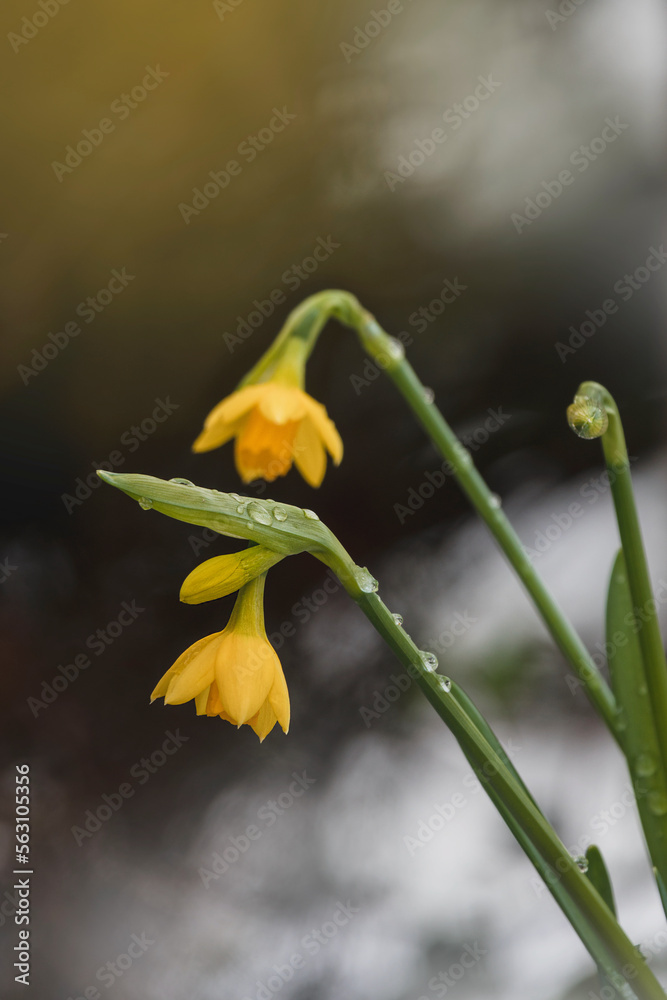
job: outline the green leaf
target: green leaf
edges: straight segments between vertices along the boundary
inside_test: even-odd
[[[616,909],[612,885],[610,877],[601,852],[596,845],[590,845],[586,852],[586,857],[588,864],[586,875],[593,885],[612,913],[616,916]]]
[[[363,591],[368,572],[356,566],[339,541],[313,511],[268,500],[259,500],[200,487],[181,479],[166,481],[147,475],[114,473],[98,470],[97,474],[106,483],[124,492],[146,510],[154,510],[176,519],[209,528],[228,537],[252,541],[282,556],[308,552],[333,570],[356,600]]]
[[[654,713],[647,687],[642,651],[638,637],[639,626],[643,623],[635,617],[627,576],[624,554],[621,549],[615,559],[609,586],[606,621],[607,655],[613,690],[619,707],[622,747],[628,762],[638,809],[651,859],[660,876],[658,886],[667,884],[667,777],[664,772]],[[661,895],[666,914],[665,896]]]
[[[667,913],[667,888],[658,870],[654,866],[653,871],[658,887],[662,903],[666,913]]]

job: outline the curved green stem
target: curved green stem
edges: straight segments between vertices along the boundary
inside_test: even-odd
[[[614,736],[618,740],[616,705],[613,695],[582,641],[551,595],[530,561],[518,536],[475,466],[471,456],[446,422],[405,357],[402,344],[389,336],[351,293],[329,289],[305,300],[289,315],[281,333],[243,382],[267,378],[289,339],[295,337],[303,341],[305,357],[311,352],[327,320],[332,317],[356,331],[364,348],[393,381],[436,447],[449,464],[461,487],[486,524],[527,590],[562,653],[573,666],[591,700]]]
[[[654,720],[654,724],[661,750],[663,770],[667,775],[667,661],[658,622],[657,605],[653,594],[642,536],[633,492],[629,459],[620,415],[613,397],[603,386],[594,382],[585,382],[579,387],[574,402],[568,410],[569,426],[585,439],[600,437],[607,466],[622,546],[637,632]]]

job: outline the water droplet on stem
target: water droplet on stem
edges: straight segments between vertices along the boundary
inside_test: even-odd
[[[438,667],[438,659],[431,651],[420,651],[420,655],[423,664],[426,669],[431,672],[435,672]]]
[[[370,573],[367,568],[358,568],[355,574],[355,578],[360,590],[364,593],[375,593],[378,589],[378,582]]]
[[[247,511],[252,520],[258,523],[265,525],[271,524],[272,518],[272,514],[261,504],[253,500],[248,506]]]

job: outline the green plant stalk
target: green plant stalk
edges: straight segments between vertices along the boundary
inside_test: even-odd
[[[667,661],[658,622],[656,603],[653,594],[632,484],[629,459],[620,415],[614,399],[604,387],[594,382],[585,382],[580,385],[573,403],[568,412],[572,428],[584,438],[600,437],[610,482],[635,616],[639,615],[637,632],[653,716],[653,725],[660,745],[663,771],[667,775]],[[594,417],[599,413],[607,420],[598,424],[592,419],[584,420],[587,412]]]
[[[465,707],[470,702],[455,685],[427,668],[416,645],[398,623],[376,593],[356,595],[355,600],[399,660],[417,680],[426,697],[452,732],[478,774],[482,776],[485,789],[591,955],[597,966],[623,998],[635,996],[640,1000],[665,1000],[665,994],[638,950],[627,937],[596,890],[579,868],[514,773],[470,717]]]
[[[469,453],[462,445],[437,408],[427,400],[423,386],[408,362],[403,360],[388,369],[387,373],[406,400],[435,445],[449,463],[461,487],[488,527],[530,595],[562,653],[575,669],[593,703],[614,736],[618,740],[616,704],[612,692],[593,661],[580,637],[559,607],[525,552],[519,537],[476,468]]]
[[[393,381],[436,447],[448,462],[462,489],[486,524],[527,590],[562,653],[572,665],[596,708],[614,737],[618,740],[616,704],[611,691],[580,638],[553,598],[527,556],[518,536],[483,479],[475,468],[471,455],[463,446],[427,394],[426,390],[405,358],[403,346],[388,335],[352,294],[339,290],[329,290],[317,294],[305,300],[289,315],[282,330],[271,346],[243,381],[243,385],[269,377],[273,366],[290,338],[303,340],[305,359],[311,353],[327,320],[332,317],[353,329],[358,335],[365,350]]]
[[[147,476],[99,473],[106,482],[122,490],[142,506],[186,522],[210,527],[222,534],[262,544],[284,556],[307,551],[334,569],[343,585],[401,661],[418,680],[423,691],[454,734],[478,773],[483,776],[487,791],[575,928],[597,965],[624,997],[646,1000],[665,1000],[665,995],[636,950],[623,933],[599,895],[583,875],[536,806],[490,728],[464,694],[450,687],[446,680],[428,669],[421,653],[376,594],[377,585],[366,569],[357,566],[335,536],[312,512],[268,501],[258,502],[251,499],[200,488],[182,479],[168,482]],[[634,994],[626,980],[634,980]]]

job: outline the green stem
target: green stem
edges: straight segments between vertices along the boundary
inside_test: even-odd
[[[418,648],[397,622],[377,594],[352,595],[374,627],[410,673],[416,677],[427,698],[454,735],[482,780],[489,795],[600,969],[624,998],[636,997],[640,1000],[665,1000],[665,994],[638,951],[620,928],[613,915],[590,882],[583,874],[525,789],[505,755],[498,752],[496,737],[491,742],[484,733],[490,731],[485,721],[481,730],[467,711],[471,703],[463,693],[446,678],[428,669]]]
[[[311,352],[328,318],[333,317],[356,331],[364,348],[393,381],[432,441],[449,464],[461,487],[486,524],[527,590],[562,653],[573,666],[591,700],[614,736],[618,740],[616,704],[612,692],[593,661],[582,641],[546,587],[530,561],[518,536],[499,506],[498,502],[474,466],[470,453],[465,449],[432,401],[405,357],[402,345],[383,331],[373,316],[363,308],[355,297],[345,291],[329,290],[307,298],[289,315],[281,333],[243,382],[267,378],[290,337],[295,337],[303,341],[305,358]]]
[[[581,639],[556,602],[528,557],[517,534],[473,463],[471,455],[462,445],[437,408],[429,402],[422,384],[407,361],[403,360],[390,368],[387,373],[404,397],[437,448],[450,464],[461,487],[488,527],[530,595],[559,648],[573,666],[585,686],[590,698],[614,736],[618,740],[616,707],[612,692],[591,658]]]
[[[625,561],[647,685],[654,718],[654,724],[661,750],[663,770],[667,775],[667,663],[657,616],[657,604],[654,598],[632,485],[629,459],[620,415],[613,397],[603,386],[594,382],[584,382],[579,388],[574,402],[568,411],[570,424],[577,434],[585,438],[600,437],[607,466]]]

